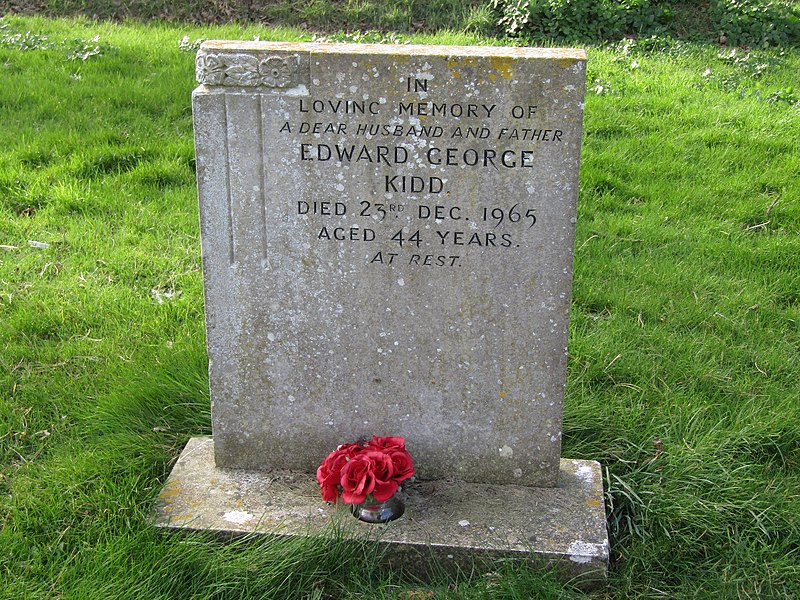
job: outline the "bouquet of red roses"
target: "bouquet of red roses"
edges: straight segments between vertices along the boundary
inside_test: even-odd
[[[406,450],[404,438],[399,436],[383,437],[373,436],[372,440],[365,442],[342,444],[325,458],[317,470],[317,480],[320,485],[323,499],[328,502],[335,502],[340,497],[347,504],[362,504],[370,495],[378,502],[383,502],[395,495],[400,483],[414,475],[413,460]]]

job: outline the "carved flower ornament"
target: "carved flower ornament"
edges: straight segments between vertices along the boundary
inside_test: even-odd
[[[258,69],[264,84],[269,87],[285,87],[290,81],[295,71],[296,63],[294,64],[287,58],[272,56],[261,61]]]
[[[198,55],[196,59],[196,78],[201,84],[216,85],[221,85],[225,78],[224,66],[223,63],[218,55],[210,54],[208,55]]]
[[[259,61],[257,57],[247,54],[238,53],[236,54],[198,54],[196,61],[196,78],[201,84],[212,85],[241,86],[256,86],[261,85],[272,88],[282,88],[290,86],[294,80],[294,76],[297,70],[298,59],[296,55],[284,57],[278,56],[271,56]]]

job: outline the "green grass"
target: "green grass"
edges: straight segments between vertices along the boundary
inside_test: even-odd
[[[425,598],[576,598],[584,595],[538,571],[505,566],[496,572],[464,574],[454,582],[441,577],[426,585],[380,567],[375,548],[346,546],[336,536],[320,541],[223,543],[203,536],[166,537],[148,526],[147,511],[187,437],[210,433],[190,101],[194,56],[180,47],[200,37],[308,40],[307,33],[288,29],[124,25],[11,17],[0,20],[0,371],[0,598]],[[590,49],[563,455],[598,459],[604,464],[613,561],[610,581],[594,598],[788,598],[800,596],[800,188],[800,53],[724,51],[714,46],[651,40]],[[412,39],[430,43],[499,43],[452,31]]]

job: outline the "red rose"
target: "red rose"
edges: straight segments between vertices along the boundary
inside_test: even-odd
[[[338,446],[336,452],[346,453],[345,454],[350,457],[358,453],[363,451],[365,449],[363,445],[358,443],[350,443],[346,444],[342,444]]]
[[[409,478],[414,475],[414,468],[412,459],[409,453],[403,449],[390,449],[386,452],[391,459],[394,471],[393,477],[396,482],[401,482]]]
[[[387,450],[393,448],[404,450],[405,446],[405,441],[403,437],[399,436],[391,436],[385,437],[373,436],[372,440],[369,443],[369,447],[374,449]]]
[[[372,462],[372,470],[375,480],[375,486],[372,494],[377,502],[383,502],[387,500],[397,491],[398,483],[394,476],[395,475],[393,463],[391,458],[387,453],[380,451],[369,449],[362,455]]]
[[[326,457],[317,470],[317,480],[321,488],[323,500],[327,502],[334,502],[338,497],[342,469],[352,457],[364,450],[362,446],[355,444],[345,444],[340,446]]]
[[[373,471],[373,461],[364,453],[359,453],[346,463],[341,470],[340,484],[343,490],[342,498],[346,504],[361,504],[366,498],[366,496],[372,493],[375,487],[375,477]]]

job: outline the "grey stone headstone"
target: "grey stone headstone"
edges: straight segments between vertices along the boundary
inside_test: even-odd
[[[215,456],[218,467],[314,471],[323,457],[341,443],[375,435],[404,435],[421,479],[455,478],[469,482],[554,487],[558,481],[586,58],[582,51],[552,49],[311,44],[251,42],[205,42],[198,55],[194,109]]]

